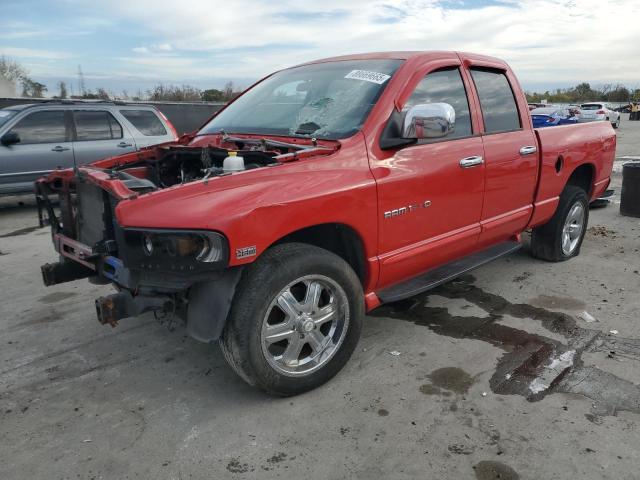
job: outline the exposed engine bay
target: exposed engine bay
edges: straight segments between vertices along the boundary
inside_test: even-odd
[[[147,155],[136,161],[108,167],[110,174],[121,180],[129,189],[139,193],[144,193],[213,177],[227,175],[240,171],[278,165],[284,162],[314,154],[331,153],[335,149],[320,145],[312,138],[312,144],[296,144],[267,139],[241,138],[230,137],[225,135],[223,139],[224,148],[212,145],[202,146],[169,145],[156,147],[154,156]]]
[[[138,162],[129,163],[111,169],[112,174],[117,175],[131,190],[145,193],[150,191],[187,183],[197,180],[229,174],[239,169],[231,170],[225,167],[225,161],[231,151],[244,161],[241,170],[249,170],[278,164],[276,157],[278,152],[271,151],[267,152],[255,150],[229,150],[211,146],[199,147],[178,145],[156,148],[160,156],[156,158],[145,159]]]

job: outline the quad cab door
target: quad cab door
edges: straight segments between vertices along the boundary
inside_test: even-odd
[[[480,107],[485,167],[485,190],[481,221],[482,230],[479,240],[479,248],[487,247],[491,245],[512,239],[526,228],[532,213],[539,166],[538,142],[531,125],[530,116],[524,95],[514,93],[521,92],[517,79],[504,63],[493,65],[484,58],[476,60],[472,55],[461,55],[472,81],[472,87]]]
[[[481,137],[477,135],[469,100],[467,82],[461,71],[460,62],[456,56],[449,61],[430,62],[411,79],[397,101],[403,112],[417,104],[446,103],[455,109],[455,130],[444,138],[418,140],[416,144],[388,150],[373,150],[370,156],[371,168],[377,183],[378,197],[380,270],[378,288],[392,285],[471,252],[475,249],[480,229],[484,183],[483,147]]]

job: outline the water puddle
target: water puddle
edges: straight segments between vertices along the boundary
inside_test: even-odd
[[[456,338],[465,338],[485,341],[504,351],[489,382],[491,390],[498,394],[520,395],[531,401],[537,401],[554,392],[579,394],[594,400],[594,415],[614,415],[621,410],[640,413],[640,388],[631,382],[594,367],[584,365],[581,358],[583,352],[613,351],[640,360],[640,340],[610,337],[599,331],[582,328],[573,317],[564,313],[548,310],[539,305],[544,303],[550,308],[571,309],[583,309],[582,301],[573,303],[560,297],[544,297],[537,305],[512,303],[498,295],[485,292],[473,284],[475,280],[471,274],[421,295],[381,307],[372,312],[373,316],[400,319],[424,326],[438,334]],[[474,380],[461,369],[446,368],[431,372],[431,385],[424,385],[419,389],[426,395],[441,394],[442,390],[464,394]],[[507,316],[540,323],[544,329],[567,342],[500,324]],[[466,309],[439,307],[429,305],[429,298],[434,295],[453,300],[463,300],[483,310],[487,315],[466,314]]]

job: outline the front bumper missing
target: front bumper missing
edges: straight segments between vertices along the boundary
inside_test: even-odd
[[[143,313],[151,311],[160,311],[165,313],[174,312],[176,307],[174,300],[171,296],[165,295],[141,295],[133,296],[129,291],[123,291],[105,297],[101,297],[95,300],[95,304],[98,321],[102,324],[108,324],[115,327],[120,319],[137,316]]]

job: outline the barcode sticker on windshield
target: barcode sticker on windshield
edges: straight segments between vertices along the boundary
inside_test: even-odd
[[[369,82],[378,84],[382,84],[391,77],[385,74],[376,72],[361,70],[352,70],[343,78],[361,80]]]

